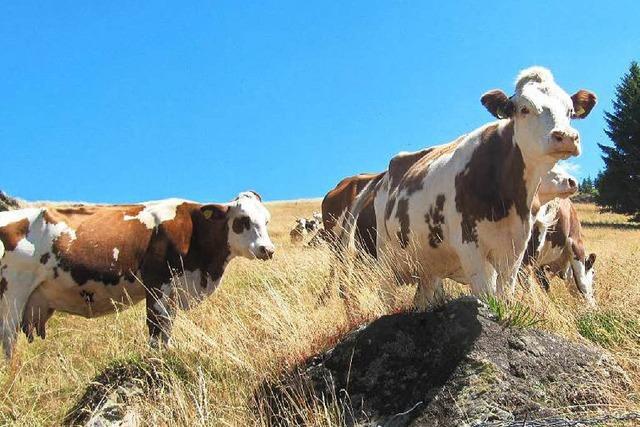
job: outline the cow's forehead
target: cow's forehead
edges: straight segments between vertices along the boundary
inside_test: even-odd
[[[261,220],[266,221],[270,220],[270,214],[263,204],[254,197],[240,197],[236,202],[236,211],[240,214],[246,215],[256,220]]]
[[[572,108],[572,102],[570,97],[562,88],[552,81],[548,81],[544,82],[530,82],[524,85],[516,95],[532,103],[539,111],[543,108],[560,108],[564,110]]]

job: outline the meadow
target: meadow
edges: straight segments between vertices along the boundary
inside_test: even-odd
[[[132,309],[97,319],[85,319],[56,313],[48,324],[47,339],[28,344],[23,336],[20,340],[14,365],[0,362],[0,424],[37,425],[58,425],[95,377],[109,367],[124,364],[162,371],[163,383],[151,392],[132,397],[129,410],[131,416],[144,424],[169,425],[269,425],[266,411],[254,392],[265,380],[273,379],[315,354],[329,348],[346,333],[358,325],[386,314],[410,309],[414,289],[412,285],[396,286],[386,266],[367,264],[356,269],[346,285],[351,289],[350,314],[332,287],[329,299],[319,302],[328,284],[336,285],[330,278],[332,256],[326,247],[311,248],[289,244],[289,231],[297,216],[309,216],[320,207],[320,200],[268,203],[273,218],[270,233],[278,248],[274,260],[266,262],[235,259],[229,267],[222,286],[214,295],[193,310],[179,313],[175,324],[173,348],[162,353],[148,349],[143,303]],[[627,217],[601,212],[592,204],[577,204],[588,250],[597,253],[596,272],[596,310],[588,309],[574,287],[554,278],[550,294],[546,294],[535,286],[520,286],[512,304],[528,307],[536,327],[552,331],[571,340],[585,341],[608,350],[626,370],[634,386],[632,393],[611,390],[611,405],[593,409],[597,412],[640,409],[640,224],[628,222]],[[299,405],[298,415],[310,425],[341,425],[340,409],[322,402]],[[469,292],[466,287],[447,281],[447,294],[451,297]]]

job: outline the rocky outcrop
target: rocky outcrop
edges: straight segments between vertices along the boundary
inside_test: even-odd
[[[284,424],[296,410],[290,406],[291,396],[304,391],[304,399],[337,403],[342,409],[346,424],[397,426],[441,426],[472,425],[489,421],[507,421],[549,417],[584,411],[597,405],[611,403],[612,390],[623,393],[631,387],[625,373],[607,353],[593,347],[571,342],[547,332],[505,328],[495,321],[493,314],[474,298],[464,298],[450,302],[436,311],[424,313],[408,313],[385,316],[349,334],[334,348],[309,360],[276,383],[265,384],[258,393],[260,401],[268,400],[272,424]]]

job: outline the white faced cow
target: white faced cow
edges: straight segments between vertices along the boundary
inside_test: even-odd
[[[556,84],[551,73],[542,67],[531,67],[518,75],[514,96],[509,97],[499,90],[493,90],[483,95],[480,102],[499,120],[485,125],[445,145],[429,148],[413,153],[402,153],[391,159],[387,173],[369,183],[360,197],[364,204],[368,194],[374,193],[378,253],[398,259],[393,264],[399,276],[420,277],[415,304],[424,308],[441,288],[442,278],[450,278],[470,285],[475,295],[500,293],[513,288],[531,230],[533,201],[541,179],[558,161],[580,153],[579,133],[570,124],[571,118],[585,118],[596,103],[595,95],[583,89],[570,97]],[[354,222],[361,208],[357,202],[352,215],[346,215],[343,245],[353,244]]]
[[[146,298],[147,320],[152,345],[168,344],[174,311],[177,305],[187,308],[213,292],[219,285],[228,262],[236,256],[266,260],[272,257],[275,248],[266,231],[270,216],[256,192],[244,192],[229,204],[201,204],[184,200],[170,199],[136,205],[115,205],[29,208],[0,213],[0,239],[6,251],[0,262],[0,332],[6,357],[11,357],[19,327],[31,340],[34,331],[44,339],[46,322],[56,310],[86,317],[101,316]]]

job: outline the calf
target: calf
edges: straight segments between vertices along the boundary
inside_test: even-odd
[[[595,95],[583,89],[570,97],[556,84],[551,73],[542,67],[533,67],[522,72],[517,78],[515,94],[509,97],[497,89],[482,95],[481,102],[499,120],[480,127],[448,144],[429,148],[413,153],[402,153],[390,160],[388,172],[370,181],[350,213],[344,219],[343,245],[353,245],[356,219],[373,194],[377,233],[377,253],[392,256],[397,275],[408,279],[417,275],[420,279],[414,303],[424,308],[441,290],[442,278],[449,278],[469,284],[476,295],[501,293],[513,288],[531,230],[533,201],[541,179],[558,161],[581,153],[578,133],[570,124],[571,118],[585,118],[596,103]]]
[[[532,262],[536,276],[540,281],[545,290],[549,290],[549,282],[544,271],[546,269],[566,280],[572,277],[580,293],[584,295],[586,302],[593,307],[595,303],[593,284],[595,273],[594,265],[597,255],[593,253],[587,256],[582,234],[580,222],[575,208],[570,199],[564,199],[549,203],[543,207],[547,216],[554,219],[549,224],[541,226],[543,230],[532,234],[532,240],[539,239]]]
[[[327,193],[322,202],[322,218],[325,231],[325,238],[331,242],[335,243],[342,230],[342,225],[345,215],[356,201],[367,184],[383,175],[382,173],[375,174],[366,173],[345,178],[339,182],[334,189]],[[368,197],[357,218],[355,234],[358,247],[371,256],[376,257],[376,221],[372,197]]]
[[[56,310],[86,317],[101,316],[146,298],[147,320],[151,345],[168,344],[176,305],[187,308],[213,292],[220,284],[226,265],[236,256],[266,260],[272,257],[275,249],[266,230],[270,215],[255,192],[244,192],[229,204],[201,204],[185,200],[171,199],[135,205],[119,205],[29,208],[0,213],[0,239],[6,250],[0,262],[0,332],[6,357],[10,357],[14,349],[17,332],[20,326],[31,342],[34,330],[40,337],[45,338],[45,324]]]

